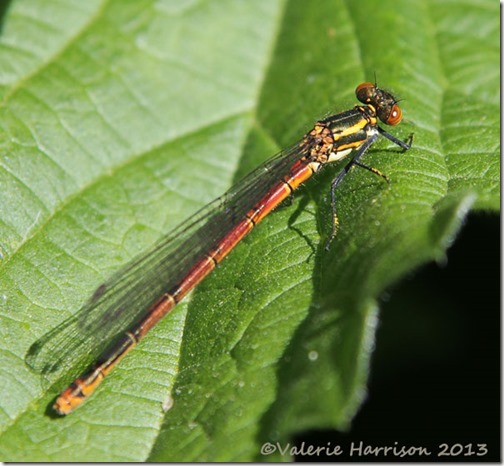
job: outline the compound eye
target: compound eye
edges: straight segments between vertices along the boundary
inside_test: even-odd
[[[385,123],[392,126],[396,125],[400,123],[402,119],[402,112],[400,107],[396,104],[394,104],[387,119]]]
[[[375,93],[376,92],[376,88],[375,84],[369,82],[365,82],[357,86],[355,93],[358,100],[363,103],[368,103],[370,102],[372,97]]]

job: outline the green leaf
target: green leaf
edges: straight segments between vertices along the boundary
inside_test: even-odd
[[[426,261],[442,259],[470,208],[495,212],[499,209],[499,14],[495,2],[442,0],[322,1],[317,2],[257,0],[97,1],[13,0],[4,14],[0,39],[0,212],[1,458],[7,461],[224,461],[282,459],[281,454],[265,457],[259,451],[264,442],[286,441],[292,433],[309,428],[347,428],[364,395],[378,312],[377,298],[388,287]],[[31,344],[77,310],[104,280],[189,215],[219,195],[261,161],[298,140],[318,118],[355,106],[354,89],[358,83],[375,79],[400,97],[405,120],[390,132],[402,139],[415,133],[413,149],[402,154],[386,140],[379,141],[364,160],[390,177],[390,185],[364,170],[353,170],[338,191],[339,232],[328,253],[323,247],[330,232],[329,184],[341,166],[328,168],[295,195],[293,202],[270,215],[192,295],[161,323],[125,358],[84,406],[66,418],[56,419],[45,412],[58,391],[27,368],[23,359]]]

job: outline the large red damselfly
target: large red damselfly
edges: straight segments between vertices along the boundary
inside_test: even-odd
[[[36,371],[44,373],[56,372],[80,359],[97,357],[85,372],[73,381],[57,398],[54,404],[55,411],[62,415],[69,414],[94,392],[103,379],[149,330],[175,307],[195,286],[201,282],[258,223],[302,184],[327,164],[341,160],[353,152],[353,156],[331,184],[332,232],[327,247],[335,235],[339,224],[336,209],[336,189],[352,166],[362,167],[387,179],[380,171],[361,162],[361,158],[380,134],[407,151],[411,146],[412,136],[404,143],[378,126],[378,120],[393,126],[399,124],[403,114],[394,96],[369,82],[357,86],[356,97],[362,104],[344,112],[330,116],[316,123],[300,142],[264,163],[226,193],[199,211],[162,239],[154,248],[134,260],[105,283],[100,286],[82,309],[32,345],[26,357],[28,365]],[[110,346],[100,353],[104,344]]]

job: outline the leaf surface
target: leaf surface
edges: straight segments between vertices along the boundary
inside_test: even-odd
[[[442,259],[470,208],[496,212],[499,208],[499,27],[497,7],[491,1],[326,1],[313,6],[304,1],[115,1],[63,2],[47,0],[40,11],[35,2],[16,0],[4,12],[0,42],[0,284],[1,373],[0,450],[3,461],[217,461],[262,460],[260,445],[283,440],[299,430],[311,428],[347,428],[363,398],[378,316],[377,300],[386,288],[426,261]],[[197,290],[163,321],[118,366],[87,404],[65,419],[54,419],[45,410],[68,379],[49,386],[27,368],[23,358],[32,343],[79,309],[100,283],[194,212],[219,195],[265,159],[298,140],[317,119],[355,106],[354,89],[362,81],[373,81],[375,73],[379,84],[400,96],[405,120],[390,132],[402,139],[414,132],[414,148],[402,154],[386,140],[378,141],[364,161],[388,175],[390,184],[364,170],[352,170],[337,193],[341,228],[328,253],[323,249],[330,229],[329,185],[340,167],[327,168],[298,192],[291,203],[272,213]]]

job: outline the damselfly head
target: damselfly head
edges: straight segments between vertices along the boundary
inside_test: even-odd
[[[399,124],[402,119],[402,112],[394,96],[388,92],[379,88],[374,84],[369,82],[365,82],[356,87],[356,93],[357,99],[362,103],[371,105],[376,110],[376,114],[383,123],[393,126]]]

